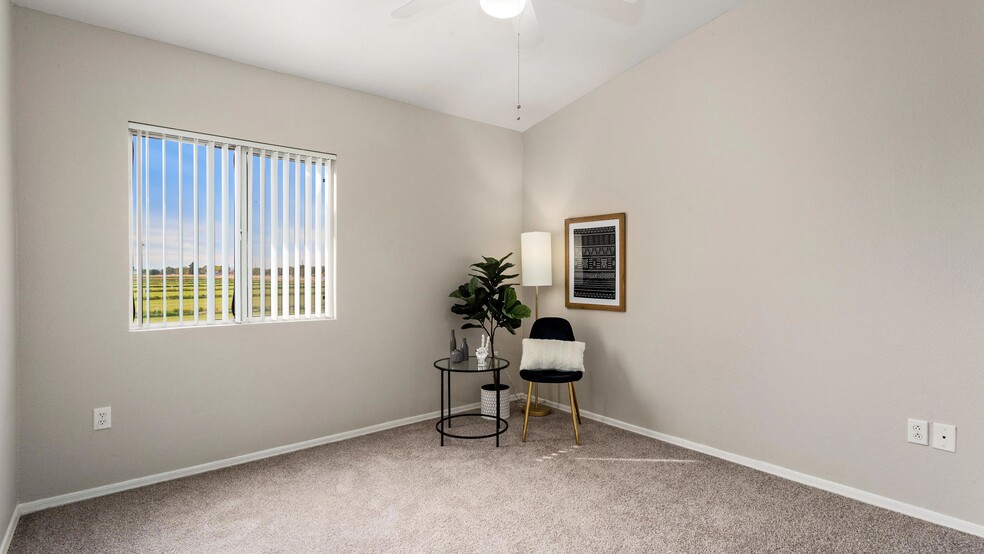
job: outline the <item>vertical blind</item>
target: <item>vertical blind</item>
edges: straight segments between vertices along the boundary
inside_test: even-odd
[[[130,220],[131,328],[138,329],[249,322],[324,319],[334,317],[334,155],[130,123]]]

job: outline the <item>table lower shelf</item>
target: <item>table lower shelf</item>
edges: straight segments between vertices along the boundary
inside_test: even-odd
[[[482,439],[495,437],[504,433],[508,428],[508,421],[504,418],[478,413],[470,413],[468,414],[458,414],[447,416],[441,419],[436,423],[435,428],[443,437],[447,437],[470,440],[473,439]],[[444,423],[456,418],[464,418],[466,417],[481,417],[493,424],[496,419],[503,424],[498,431],[489,434],[481,435],[471,435],[467,436],[454,434],[446,431],[444,428]]]

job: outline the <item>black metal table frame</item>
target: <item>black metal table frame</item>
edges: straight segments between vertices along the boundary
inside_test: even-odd
[[[490,358],[490,367],[497,361],[505,364],[500,367],[485,369],[452,369],[449,358],[443,358],[434,362],[434,367],[440,370],[441,392],[441,408],[440,417],[435,426],[440,435],[440,444],[443,448],[446,437],[470,440],[496,437],[496,447],[499,447],[499,438],[508,428],[508,421],[501,417],[501,401],[500,372],[509,367],[509,361],[503,358]],[[451,374],[456,372],[463,373],[481,373],[492,372],[496,395],[496,432],[483,435],[466,436],[450,433],[445,430],[445,422],[450,429],[453,419],[467,417],[493,417],[481,414],[451,414]],[[447,414],[445,417],[445,389],[446,391]],[[438,365],[442,362],[446,362],[444,366]],[[447,383],[445,388],[445,379]]]

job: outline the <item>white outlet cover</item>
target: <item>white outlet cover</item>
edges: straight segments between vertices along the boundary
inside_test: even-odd
[[[907,432],[907,438],[908,442],[921,445],[929,445],[929,426],[927,421],[912,419],[908,419]]]
[[[956,426],[947,424],[934,422],[932,426],[932,447],[938,449],[950,452],[955,452],[956,434]]]
[[[103,407],[93,409],[93,429],[96,430],[108,429],[112,427],[111,414],[111,407]]]

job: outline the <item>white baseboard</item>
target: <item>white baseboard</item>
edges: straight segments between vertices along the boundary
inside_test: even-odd
[[[149,485],[250,462],[292,452],[382,431],[439,417],[439,410],[427,413],[396,420],[349,431],[225,459],[97,487],[47,498],[22,503],[18,505],[18,516],[46,509]],[[451,412],[456,413],[477,409],[482,406],[478,402],[456,407]],[[6,553],[4,549],[0,549],[0,554]],[[13,527],[9,531],[12,538]],[[16,522],[11,522],[16,527]]]
[[[14,506],[9,523],[3,536],[2,542],[0,542],[0,554],[6,554],[12,541],[21,513],[21,506],[18,504]]]
[[[984,526],[858,489],[766,462],[750,458],[684,439],[630,424],[581,409],[582,418],[587,418],[635,433],[742,465],[773,475],[872,505],[980,537],[984,537]],[[570,407],[559,403],[541,398],[540,402],[556,409],[570,413]],[[521,394],[522,400],[525,404],[525,394]]]

